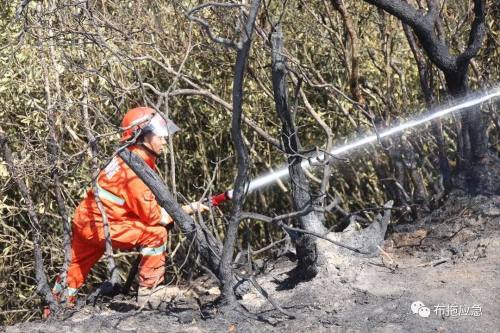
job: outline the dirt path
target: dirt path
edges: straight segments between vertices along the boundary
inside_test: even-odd
[[[297,319],[291,320],[276,310],[261,296],[255,293],[247,294],[241,302],[252,312],[263,317],[258,321],[243,314],[217,315],[217,308],[206,308],[201,312],[192,302],[180,301],[161,311],[144,311],[139,313],[117,301],[100,308],[88,307],[61,321],[27,323],[7,328],[7,332],[138,332],[468,332],[498,332],[500,305],[500,197],[492,198],[455,198],[446,206],[411,226],[397,226],[385,244],[386,254],[372,259],[333,255],[323,271],[312,281],[299,284],[292,289],[283,288],[283,283],[294,264],[286,256],[271,264],[266,274],[259,277],[259,282],[283,308],[298,315]],[[417,301],[413,309],[421,311],[413,314],[411,304]]]

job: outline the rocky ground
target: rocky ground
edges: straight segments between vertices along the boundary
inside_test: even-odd
[[[283,256],[267,266],[266,272],[257,279],[273,300],[287,312],[295,315],[296,319],[291,319],[273,307],[266,299],[255,291],[245,295],[241,303],[250,313],[240,312],[220,313],[214,302],[217,292],[210,280],[201,278],[192,288],[181,293],[172,286],[175,295],[158,310],[137,309],[131,299],[114,300],[95,307],[87,306],[58,319],[20,324],[4,329],[8,332],[222,332],[498,332],[500,307],[498,298],[500,285],[500,197],[471,197],[455,194],[449,197],[445,205],[424,218],[410,224],[390,226],[381,254],[374,258],[363,258],[335,252],[332,244],[326,242],[321,245],[330,253],[325,267],[315,279],[291,287],[286,282],[288,272],[294,267],[293,256]]]

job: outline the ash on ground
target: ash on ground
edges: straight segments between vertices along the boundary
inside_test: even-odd
[[[159,310],[137,309],[130,298],[115,299],[97,306],[87,306],[60,319],[25,323],[5,328],[9,332],[248,332],[498,332],[500,305],[497,298],[500,290],[500,196],[486,197],[471,197],[456,193],[449,195],[444,205],[418,221],[402,225],[391,225],[379,255],[373,258],[366,258],[330,251],[327,264],[314,279],[287,288],[285,281],[295,264],[292,256],[283,256],[267,265],[266,272],[257,278],[258,282],[283,309],[296,315],[296,319],[291,319],[277,310],[257,292],[253,291],[243,296],[241,303],[250,313],[238,311],[221,312],[217,304],[218,290],[209,278],[200,278],[190,287],[181,287]],[[335,247],[328,243],[325,247]]]

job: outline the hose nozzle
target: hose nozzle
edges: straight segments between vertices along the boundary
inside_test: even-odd
[[[232,198],[233,191],[231,190],[229,190],[224,192],[208,198],[209,203],[213,206],[217,206],[223,202],[226,201],[231,200]]]

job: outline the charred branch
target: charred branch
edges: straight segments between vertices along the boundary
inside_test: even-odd
[[[232,215],[227,227],[220,267],[220,273],[223,284],[223,293],[224,299],[229,307],[233,307],[236,303],[236,299],[234,291],[235,284],[231,265],[233,260],[235,242],[237,238],[238,230],[242,208],[246,196],[245,187],[248,181],[248,174],[250,161],[241,130],[243,97],[244,98],[243,85],[245,74],[245,69],[251,46],[255,23],[256,18],[260,7],[260,0],[253,0],[249,14],[240,39],[241,48],[238,49],[234,68],[233,89],[232,93],[233,103],[233,112],[231,128],[231,134],[237,160],[237,174],[234,186]]]
[[[118,154],[125,162],[152,191],[161,207],[163,207],[174,220],[186,237],[191,241],[195,240],[195,246],[203,261],[207,264],[208,268],[218,276],[218,270],[220,263],[221,244],[216,240],[214,236],[196,225],[194,221],[181,207],[176,201],[170,191],[163,182],[158,174],[151,169],[141,158],[129,150],[125,149]]]
[[[365,0],[366,2],[376,6],[393,15],[412,28],[419,40],[426,53],[433,63],[447,75],[455,75],[465,72],[467,68],[470,59],[475,56],[481,46],[484,35],[484,21],[485,13],[483,0],[474,0],[474,11],[475,17],[470,31],[468,45],[467,49],[458,56],[454,56],[450,54],[448,46],[439,37],[436,33],[435,28],[438,12],[436,6],[431,6],[427,13],[416,9],[406,2],[398,0],[394,1],[386,0]]]

